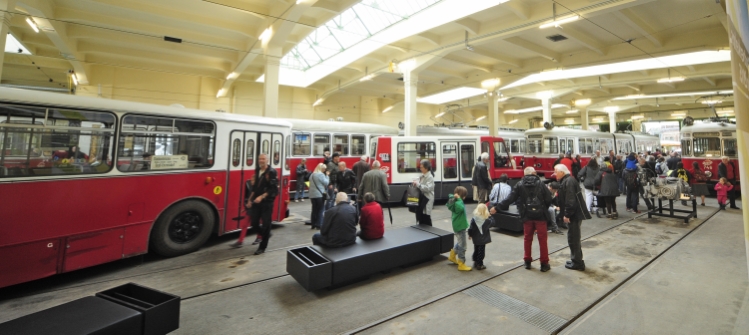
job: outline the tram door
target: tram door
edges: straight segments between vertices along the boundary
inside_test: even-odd
[[[256,152],[258,147],[258,133],[252,132],[235,131],[231,133],[229,163],[229,171],[226,189],[226,206],[223,232],[229,232],[241,228],[241,220],[248,220],[249,216],[244,205],[245,191],[245,183],[254,176],[254,172],[257,166]]]
[[[434,188],[441,193],[434,195],[441,198],[445,198],[452,193],[457,186],[463,186],[469,191],[467,196],[472,197],[473,193],[471,183],[474,166],[478,156],[475,151],[475,143],[471,142],[441,142],[440,146],[442,161],[441,182],[439,187]]]

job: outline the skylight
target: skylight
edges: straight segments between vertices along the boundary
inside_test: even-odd
[[[362,0],[362,1],[343,12],[315,30],[282,58],[281,65],[288,68],[299,70],[306,70],[368,38],[393,25],[409,17],[442,0]]]
[[[31,52],[22,45],[12,34],[8,33],[6,37],[5,52],[10,53],[20,54],[31,55]]]
[[[417,98],[417,102],[421,103],[432,104],[442,104],[444,103],[462,99],[480,95],[485,94],[487,90],[469,87],[460,87],[454,89],[431,95],[427,97]]]

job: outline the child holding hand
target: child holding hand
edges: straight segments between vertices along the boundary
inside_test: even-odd
[[[457,242],[451,251],[448,260],[458,265],[458,270],[463,271],[469,271],[473,269],[465,264],[465,255],[467,244],[467,234],[468,224],[463,199],[467,196],[467,191],[465,187],[459,186],[455,188],[454,193],[449,195],[449,200],[447,204],[448,209],[452,212],[452,223],[453,229]]]
[[[719,183],[716,184],[714,189],[716,190],[717,194],[717,199],[719,203],[720,210],[726,210],[726,203],[728,199],[727,193],[735,187],[724,177],[719,179]]]

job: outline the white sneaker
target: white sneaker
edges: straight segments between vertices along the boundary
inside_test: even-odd
[[[302,202],[304,202],[304,199],[299,200]]]
[[[299,200],[294,200],[294,202],[299,202]]]

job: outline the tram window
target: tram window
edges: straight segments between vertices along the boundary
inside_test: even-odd
[[[719,138],[695,138],[693,141],[693,153],[695,157],[717,157],[721,155],[720,140]]]
[[[434,142],[410,142],[406,143],[399,143],[397,147],[398,159],[397,158],[398,172],[403,173],[420,172],[419,167],[421,160],[428,159],[432,163],[433,171],[436,170],[435,160],[436,154],[436,148]]]
[[[314,156],[323,156],[324,152],[330,150],[330,134],[314,134]]]
[[[366,144],[366,137],[363,135],[352,135],[351,138],[351,151],[352,156],[360,156],[365,154]]]
[[[64,109],[27,107],[23,106],[0,105],[0,178],[15,177],[105,173],[111,170],[114,141],[115,118],[114,114]]]
[[[519,141],[517,140],[510,140],[510,152],[513,153],[519,153]]]
[[[241,157],[241,141],[238,139],[234,139],[232,147],[232,166],[237,167],[239,166],[241,160],[240,155]]]
[[[567,147],[567,140],[565,139],[560,139],[559,142],[559,147],[561,151],[561,152],[565,152],[565,148]]]
[[[334,135],[333,152],[337,152],[345,156],[349,155],[348,147],[349,143],[348,141],[349,141],[348,135]]]
[[[294,156],[309,156],[311,153],[311,137],[309,133],[293,133],[293,147],[292,151]]]
[[[571,138],[567,140],[567,150],[565,151],[569,151],[573,153],[574,153],[574,139]]]
[[[443,146],[443,151],[442,155],[443,161],[443,169],[444,167],[443,178],[448,179],[457,178],[457,145],[453,144],[447,144]]]
[[[376,137],[372,137],[371,139],[370,137],[370,155],[373,160],[377,159],[376,158],[377,150],[377,139]]]
[[[685,156],[691,156],[691,141],[689,140],[681,140],[682,146],[682,155]]]
[[[254,155],[255,145],[254,140],[249,140],[247,141],[246,150],[246,166],[251,167],[253,166],[254,162]]]
[[[504,142],[494,142],[494,167],[497,168],[504,167],[508,165],[509,159],[507,154],[506,147]]]
[[[548,154],[556,154],[559,152],[557,143],[557,138],[555,137],[546,137],[548,138],[544,138],[543,147],[542,146],[543,153]]]
[[[530,154],[537,154],[541,153],[541,140],[539,139],[528,139],[527,141],[528,145],[528,149],[527,153]]]
[[[273,165],[277,165],[280,163],[281,143],[279,140],[275,140],[273,144],[273,155],[272,153],[273,161]]]
[[[490,146],[489,142],[481,142],[481,152],[484,153],[484,152],[489,153],[490,151]]]
[[[579,146],[578,151],[579,149],[579,154],[584,155],[582,154],[586,154],[585,141],[585,139],[578,139],[578,144]]]
[[[472,178],[473,172],[473,168],[477,160],[476,158],[477,156],[474,152],[474,145],[471,144],[467,145],[461,145],[461,176],[463,179]]]
[[[287,135],[286,138],[286,145],[284,158],[284,162],[285,170],[290,170],[289,162],[289,158],[291,151],[291,146],[290,135]]]
[[[607,154],[610,150],[614,150],[614,141],[611,139],[604,139],[600,140],[600,150],[602,154],[602,155]]]
[[[736,157],[737,155],[737,141],[734,139],[724,139],[723,142],[723,148],[724,152],[723,155],[730,157]]]
[[[519,153],[524,153],[526,150],[526,140],[519,140]]]
[[[594,153],[593,144],[593,140],[589,138],[587,138],[586,140],[585,138],[586,153],[591,155]]]

